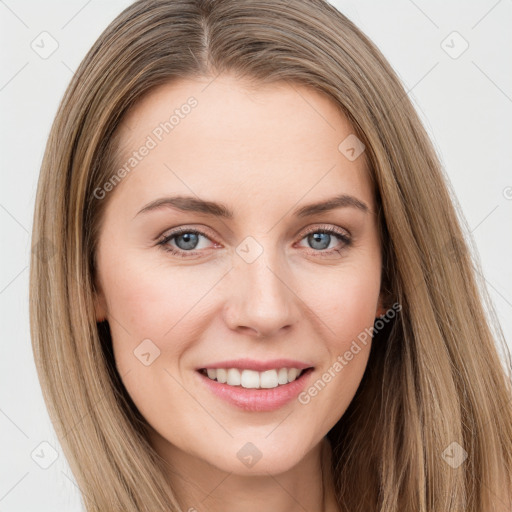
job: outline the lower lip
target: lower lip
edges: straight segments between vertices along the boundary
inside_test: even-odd
[[[238,386],[232,386],[220,383],[207,377],[197,370],[197,372],[207,387],[216,395],[233,405],[246,411],[259,412],[265,412],[277,410],[293,400],[305,387],[313,370],[314,369],[310,368],[302,373],[300,377],[293,382],[270,389],[249,389]]]

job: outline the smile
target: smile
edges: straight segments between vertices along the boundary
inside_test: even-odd
[[[201,369],[200,372],[211,380],[215,380],[219,383],[251,389],[269,389],[274,388],[288,384],[296,380],[306,369],[286,368],[272,369],[260,372],[254,370],[246,369],[231,368],[227,369],[223,368],[216,369]]]
[[[274,411],[294,401],[300,393],[304,390],[311,378],[314,368],[310,367],[302,369],[282,367],[278,369],[270,369],[262,371],[232,368],[219,368],[199,369],[195,372],[206,389],[215,396],[230,405],[242,410],[250,412],[269,412]]]

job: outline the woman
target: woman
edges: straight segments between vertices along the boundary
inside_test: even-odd
[[[47,145],[38,189],[33,236],[48,257],[33,258],[31,269],[31,319],[34,354],[49,410],[88,511],[223,510],[272,510],[367,511],[509,511],[512,492],[512,422],[510,377],[500,362],[492,329],[484,311],[469,252],[437,156],[398,78],[375,46],[343,15],[322,0],[141,1],[133,3],[105,30],[77,70],[58,111]]]

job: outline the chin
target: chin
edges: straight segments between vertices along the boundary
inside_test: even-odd
[[[222,447],[219,452],[208,453],[207,459],[209,463],[224,471],[239,475],[266,476],[270,474],[281,474],[291,469],[301,462],[301,461],[313,447],[305,445],[303,436],[284,435],[275,437],[275,439],[265,438],[269,433],[258,436],[241,436],[231,440]],[[274,436],[275,432],[270,434],[270,437]]]

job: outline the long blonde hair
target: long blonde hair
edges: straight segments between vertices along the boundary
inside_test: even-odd
[[[403,308],[389,327],[375,335],[364,378],[349,408],[328,435],[333,445],[333,472],[338,501],[343,511],[418,512],[485,512],[499,509],[512,494],[512,396],[510,368],[502,364],[496,344],[506,345],[483,282],[478,279],[478,260],[469,250],[464,221],[432,145],[398,77],[374,44],[340,12],[323,0],[139,0],[123,11],[104,31],[79,66],[60,104],[46,147],[39,180],[34,218],[33,243],[39,246],[32,256],[30,279],[30,311],[33,351],[46,403],[62,447],[78,483],[88,512],[179,510],[178,503],[164,475],[164,465],[147,441],[146,423],[129,398],[114,364],[108,325],[96,322],[93,303],[95,287],[95,250],[103,211],[109,197],[99,201],[93,193],[115,173],[118,151],[117,128],[125,112],[153,87],[179,78],[212,77],[228,72],[257,85],[281,81],[306,85],[331,98],[349,120],[363,143],[378,206],[383,255],[383,288],[390,304],[396,300]],[[467,452],[467,459],[457,467],[447,461],[455,449]]]

